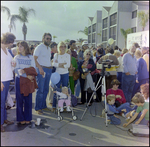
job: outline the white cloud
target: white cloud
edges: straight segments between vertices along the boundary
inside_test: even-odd
[[[12,15],[13,14],[18,14],[19,12],[19,7],[33,8],[36,12],[36,16],[35,17],[32,13],[29,17],[29,23],[26,23],[28,29],[27,36],[26,35],[27,40],[41,40],[44,33],[47,32],[51,33],[53,37],[53,35],[57,36],[56,41],[56,42],[63,41],[67,39],[72,39],[87,38],[87,36],[81,33],[78,33],[79,30],[84,30],[84,26],[88,26],[88,17],[93,17],[95,14],[97,10],[102,10],[102,6],[112,6],[113,2],[114,1],[50,1],[1,1],[1,5],[6,6],[10,9]],[[9,23],[6,13],[1,12],[1,33],[4,33],[10,30],[8,28]],[[18,21],[16,21],[16,30],[12,30],[12,34],[13,32],[15,34],[17,39],[23,39],[22,28],[22,23]]]

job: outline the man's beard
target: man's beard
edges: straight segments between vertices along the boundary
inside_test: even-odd
[[[49,46],[51,42],[49,43],[46,41],[44,41],[44,44],[47,46]]]

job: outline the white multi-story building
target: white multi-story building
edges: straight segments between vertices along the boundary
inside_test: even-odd
[[[119,48],[123,49],[125,46],[125,40],[121,33],[120,29],[122,28],[125,30],[129,29],[130,28],[132,29],[133,33],[136,32],[142,31],[142,27],[140,26],[138,16],[137,18],[137,13],[142,10],[143,11],[148,12],[149,6],[149,1],[115,1],[112,6],[113,7],[104,7],[103,5],[102,11],[97,11],[95,16],[93,17],[89,17],[88,28],[88,39],[89,45],[92,45],[96,47],[97,44],[99,43],[103,43],[103,45],[105,48],[108,44],[108,40],[109,38],[113,38],[114,40],[114,42],[112,46],[117,45],[118,45]],[[149,21],[147,25],[145,28],[145,30],[149,30]],[[96,29],[95,27],[96,25]]]

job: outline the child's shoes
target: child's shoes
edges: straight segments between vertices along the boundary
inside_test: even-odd
[[[63,107],[60,107],[60,112],[63,112]]]
[[[70,112],[71,111],[70,106],[67,106],[67,112]]]

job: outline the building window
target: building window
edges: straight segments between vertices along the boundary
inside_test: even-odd
[[[92,34],[92,43],[95,43],[95,34],[96,33]]]
[[[117,22],[117,13],[116,13],[110,16],[110,26],[115,25]]]
[[[133,34],[134,33],[136,32],[136,27],[132,27],[134,28],[131,28]]]
[[[106,28],[107,28],[107,24],[108,18],[104,18],[106,19],[103,19],[103,29]]]
[[[114,38],[112,39],[116,40],[116,25],[115,27],[111,27],[110,30],[110,38]]]
[[[107,41],[107,29],[106,29],[102,31],[102,41]]]
[[[88,43],[91,43],[91,35],[88,35]]]
[[[88,27],[88,34],[92,33],[91,32],[91,27],[92,26]]]
[[[93,24],[92,27],[92,32],[95,32],[96,30],[96,24]]]
[[[137,17],[137,10],[136,10],[132,12],[132,19]]]

